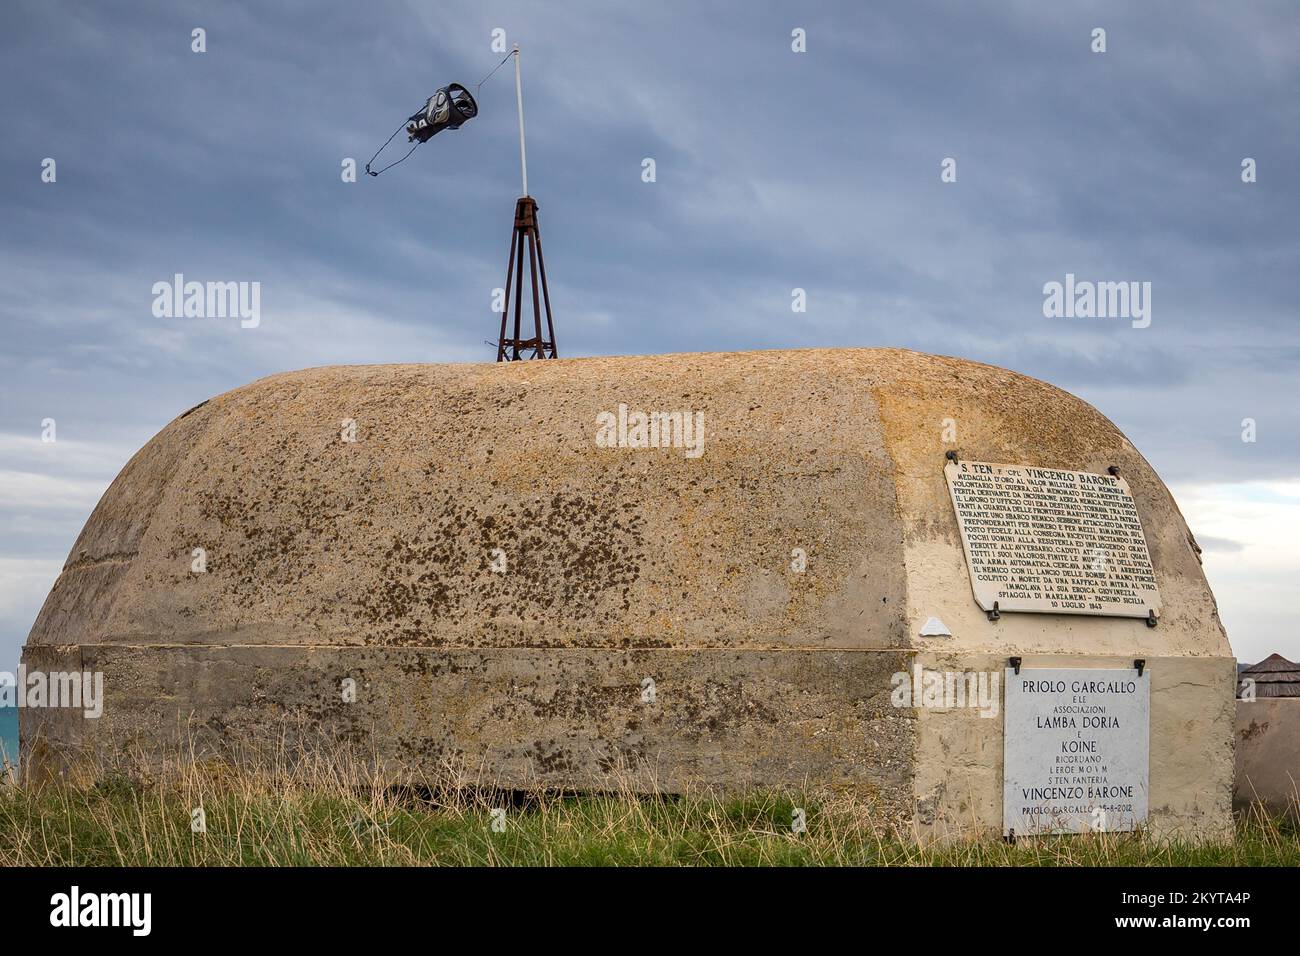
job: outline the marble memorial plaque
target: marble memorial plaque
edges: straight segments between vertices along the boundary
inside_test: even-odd
[[[1150,672],[1139,675],[1135,669],[1023,668],[1018,676],[1011,667],[1005,670],[1004,737],[1004,836],[1014,830],[1017,836],[1037,833],[1132,830],[1148,817]]]
[[[1146,617],[1153,611],[1159,616],[1160,601],[1145,537],[1132,495],[1123,477],[1032,466],[963,461],[946,463],[945,472],[960,531],[975,599],[983,610],[1012,611]]]

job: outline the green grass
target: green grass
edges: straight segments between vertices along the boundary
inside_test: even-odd
[[[1235,840],[1218,843],[1157,842],[1141,834],[1108,834],[1045,838],[1009,845],[996,838],[928,845],[883,830],[868,807],[837,795],[754,793],[739,798],[706,793],[651,798],[627,793],[564,796],[541,791],[522,796],[455,788],[438,794],[416,789],[391,790],[318,766],[310,771],[241,771],[226,764],[190,765],[186,770],[149,777],[108,776],[95,784],[24,788],[12,782],[0,784],[0,861],[13,865],[152,866],[431,865],[635,866],[652,865],[767,865],[1300,866],[1300,833],[1292,822],[1256,816],[1238,821]],[[491,831],[491,811],[496,806],[507,807],[505,832]],[[805,809],[807,831],[795,835],[790,822],[795,806]],[[207,832],[191,832],[191,810],[202,806]]]

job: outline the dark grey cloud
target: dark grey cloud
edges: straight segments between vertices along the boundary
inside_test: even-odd
[[[563,355],[825,346],[901,346],[1002,364],[1074,391],[1110,415],[1169,481],[1283,480],[1300,467],[1297,314],[1300,190],[1291,174],[1300,151],[1300,20],[1290,2],[1048,5],[1036,2],[608,4],[604,2],[429,4],[185,3],[81,4],[19,0],[0,14],[0,327],[0,428],[13,494],[0,498],[1,558],[48,570],[66,554],[95,497],[133,450],[179,412],[216,393],[277,370],[332,363],[486,360],[518,179],[513,93],[506,69],[481,88],[481,115],[459,132],[441,135],[381,179],[342,184],[339,161],[365,158],[437,86],[452,80],[472,85],[500,59],[488,47],[495,26],[523,45],[531,188],[539,201]],[[262,282],[262,327],[152,317],[150,285],[173,275]],[[1153,324],[1043,318],[1042,285],[1065,277],[1152,282]],[[12,660],[43,594],[0,603],[0,666]],[[29,447],[46,416],[58,420],[60,450]],[[29,476],[49,476],[49,501],[32,503]],[[1240,183],[1242,157],[1257,159],[1260,182]],[[958,183],[939,183],[939,162],[957,158]],[[41,184],[39,162],[57,158],[59,182]],[[1089,31],[1107,29],[1108,53],[1089,52]],[[807,29],[808,53],[790,53],[791,28]],[[207,30],[208,53],[190,53],[190,29]],[[790,312],[791,288],[807,289],[808,313]],[[1242,418],[1257,420],[1258,442],[1240,441]],[[656,159],[658,182],[641,182],[642,158]]]

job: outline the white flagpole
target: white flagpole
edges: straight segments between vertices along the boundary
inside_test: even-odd
[[[527,178],[524,127],[524,118],[522,100],[520,61],[520,52],[518,44],[514,44],[514,51],[516,79],[516,89],[519,125],[522,182],[523,194],[526,198],[529,194]]]

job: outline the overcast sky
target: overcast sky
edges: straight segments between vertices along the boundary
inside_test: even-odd
[[[1047,380],[1092,402],[1121,427],[1170,485],[1205,550],[1206,567],[1238,658],[1253,661],[1274,650],[1300,659],[1292,605],[1300,570],[1299,298],[1300,10],[1293,2],[1134,2],[500,3],[274,3],[6,2],[0,15],[0,669],[12,669],[39,607],[94,504],[128,457],[172,418],[207,397],[273,372],[323,364],[490,360],[491,290],[502,283],[519,168],[510,65],[480,89],[481,115],[459,132],[441,134],[380,179],[342,182],[340,162],[365,159],[437,87],[456,80],[472,88],[502,57],[490,48],[495,28],[522,46],[531,192],[539,201],[560,349],[564,356],[826,346],[900,346],[987,361]],[[191,278],[261,282],[261,324],[154,318],[152,285],[179,272]],[[1045,318],[1043,286],[1070,273],[1087,280],[1151,282],[1151,321]],[[807,312],[791,313],[794,287],[806,289]],[[941,162],[956,159],[957,182],[941,183]],[[57,421],[57,442],[40,441],[45,418]],[[194,28],[206,30],[206,53],[191,52]],[[1244,158],[1255,159],[1258,182],[1242,182]],[[56,160],[56,182],[41,182],[44,158]],[[1244,418],[1256,420],[1257,441],[1242,442]],[[791,50],[794,29],[806,30],[806,53]],[[643,159],[654,158],[656,182],[642,181]],[[1106,52],[1092,52],[1096,27],[1105,28]]]

